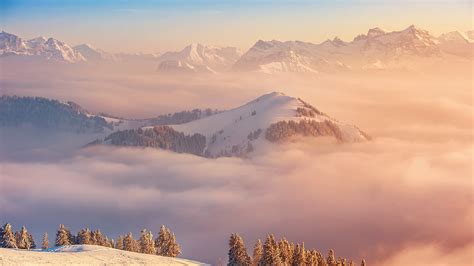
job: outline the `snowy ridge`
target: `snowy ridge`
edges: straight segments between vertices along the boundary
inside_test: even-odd
[[[113,54],[108,53],[102,50],[96,48],[89,44],[82,44],[76,46],[72,47],[78,52],[88,61],[109,60],[113,60],[113,61],[117,60],[116,56]]]
[[[191,266],[198,265],[209,265],[200,262],[184,259],[159,256],[132,252],[105,247],[92,245],[73,245],[69,246],[62,246],[49,249],[44,251],[40,250],[25,250],[0,248],[0,262],[4,265],[102,265],[106,264],[121,265],[187,265]]]
[[[15,35],[2,31],[0,34],[0,56],[12,55],[33,56],[44,58],[44,59],[58,61],[72,63],[81,62],[86,60],[82,55],[67,44],[53,38],[47,39],[43,37],[39,37],[26,41]]]
[[[240,71],[257,71],[267,73],[289,72],[308,73],[343,71],[358,69],[385,69],[396,63],[413,57],[424,58],[435,58],[440,56],[444,53],[454,54],[460,56],[471,56],[472,46],[468,44],[473,37],[472,30],[464,34],[458,33],[454,36],[453,32],[436,38],[427,31],[412,25],[403,30],[388,32],[379,28],[373,28],[368,30],[367,34],[360,34],[349,42],[344,41],[337,37],[332,40],[327,40],[319,44],[315,44],[298,41],[289,41],[283,42],[274,40],[270,41],[258,41],[234,64],[234,69]]]
[[[273,92],[262,96],[240,107],[198,120],[183,124],[171,126],[177,131],[185,133],[187,135],[200,134],[206,137],[206,156],[210,157],[229,156],[236,156],[245,154],[252,151],[260,142],[270,140],[264,136],[272,124],[284,121],[292,121],[296,122],[305,121],[313,121],[319,123],[324,123],[327,121],[335,125],[341,133],[341,136],[331,135],[345,142],[360,141],[368,140],[368,136],[361,132],[357,127],[343,124],[335,120],[299,99],[277,92]]]
[[[200,44],[194,43],[187,46],[182,50],[177,52],[169,52],[165,53],[158,58],[159,65],[158,66],[158,70],[162,72],[197,72],[214,73],[227,70],[240,57],[241,53],[237,48],[231,47],[223,47],[205,46]]]
[[[258,40],[248,51],[243,54],[235,47],[223,47],[207,46],[196,43],[191,44],[179,51],[164,53],[160,55],[154,54],[112,54],[93,47],[87,44],[83,44],[72,47],[65,43],[52,38],[39,37],[29,40],[24,40],[13,34],[0,32],[0,56],[12,55],[43,58],[48,60],[71,63],[77,63],[87,61],[110,61],[131,62],[156,65],[159,72],[186,73],[215,73],[226,72],[230,70],[263,72],[268,74],[286,72],[308,73],[313,74],[324,72],[379,69],[403,68],[413,62],[408,59],[417,58],[421,59],[440,58],[444,55],[453,55],[471,59],[473,54],[474,36],[474,31],[460,32],[456,31],[445,33],[438,37],[433,36],[427,31],[412,25],[402,30],[396,31],[387,31],[377,27],[370,29],[364,34],[360,34],[351,41],[345,41],[335,37],[318,44],[299,41],[280,41],[274,40],[268,41]]]

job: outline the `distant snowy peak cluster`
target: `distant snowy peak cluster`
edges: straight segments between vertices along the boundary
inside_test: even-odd
[[[379,28],[370,29],[366,34],[360,34],[350,42],[346,42],[337,37],[319,44],[315,44],[298,41],[264,41],[260,40],[243,55],[234,65],[234,69],[246,71],[258,71],[267,73],[282,72],[299,72],[314,73],[328,71],[375,68],[384,68],[384,63],[411,57],[427,58],[442,56],[446,54],[469,57],[473,54],[473,47],[472,31],[465,34],[456,31],[444,34],[437,38],[431,35],[426,30],[418,29],[413,25],[401,31],[387,32]]]
[[[177,52],[166,52],[158,58],[158,70],[164,72],[202,72],[215,73],[229,70],[232,65],[239,59],[242,53],[236,47],[222,47],[206,46],[194,43]]]
[[[389,68],[390,62],[398,62],[407,58],[440,58],[444,56],[458,56],[471,59],[473,54],[474,40],[474,31],[462,32],[454,31],[435,37],[427,31],[412,25],[403,30],[388,32],[379,28],[369,29],[367,33],[358,35],[351,41],[344,41],[337,37],[318,44],[299,41],[267,41],[259,40],[245,53],[234,47],[216,47],[193,43],[180,51],[166,52],[160,55],[150,54],[112,54],[85,44],[72,47],[65,43],[52,38],[47,39],[42,37],[29,40],[24,40],[15,35],[4,32],[0,32],[0,56],[14,55],[23,56],[33,56],[45,59],[70,63],[108,61],[123,61],[144,60],[155,63],[159,72],[170,73],[214,73],[232,71],[254,71],[267,73],[286,72],[313,73],[339,71],[346,71],[356,69],[380,69]]]
[[[32,56],[39,57],[50,60],[62,61],[72,63],[86,61],[83,55],[65,43],[52,38],[47,39],[43,37],[40,37],[28,40],[24,40],[15,35],[2,31],[0,34],[0,55],[3,56],[9,55]]]

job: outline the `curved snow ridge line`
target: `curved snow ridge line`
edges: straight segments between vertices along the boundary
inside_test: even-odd
[[[166,257],[155,255],[145,254],[92,245],[73,245],[69,246],[62,246],[53,248],[46,250],[28,250],[0,248],[0,263],[3,265],[177,265],[204,266],[210,265],[203,263],[185,259]]]

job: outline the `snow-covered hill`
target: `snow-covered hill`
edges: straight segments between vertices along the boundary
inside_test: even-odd
[[[14,55],[21,56],[29,56],[49,60],[72,63],[81,62],[86,60],[82,55],[67,44],[53,38],[45,39],[47,38],[41,37],[28,40],[24,40],[15,35],[2,31],[0,34],[0,56]]]
[[[183,259],[158,256],[132,252],[99,246],[89,245],[73,245],[71,246],[62,246],[44,251],[38,250],[25,250],[0,248],[0,265],[187,265],[191,266],[198,265],[208,265],[199,262]]]
[[[123,146],[143,146],[170,150],[181,153],[189,153],[212,158],[224,156],[244,156],[266,143],[284,142],[296,136],[329,137],[340,142],[357,142],[369,140],[371,138],[355,126],[342,123],[332,118],[300,99],[288,96],[282,93],[272,92],[239,107],[186,123],[177,125],[157,126],[149,126],[134,130],[118,131],[106,137],[102,143]]]
[[[240,107],[202,119],[179,125],[172,126],[176,131],[185,133],[186,135],[199,134],[205,136],[207,141],[205,151],[206,156],[214,157],[225,156],[238,156],[253,151],[262,141],[278,142],[283,141],[295,135],[310,136],[329,136],[343,142],[352,142],[365,141],[370,138],[355,126],[341,123],[316,109],[302,100],[277,92],[273,92],[262,96]]]
[[[194,43],[187,46],[182,50],[177,52],[169,52],[165,53],[158,58],[158,70],[161,72],[195,73],[199,72],[208,73],[214,73],[228,70],[238,59],[242,53],[237,48],[231,47],[222,47],[206,46]]]

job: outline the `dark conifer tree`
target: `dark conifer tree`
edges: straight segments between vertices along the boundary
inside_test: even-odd
[[[263,264],[266,265],[281,265],[281,262],[279,249],[274,236],[272,235],[274,234],[269,234],[271,235],[268,235],[264,244]]]
[[[117,239],[116,243],[115,244],[115,248],[120,250],[124,250],[124,238],[121,234]]]
[[[16,240],[10,224],[8,223],[6,223],[3,227],[0,232],[0,247],[7,248],[17,248]]]
[[[328,254],[327,261],[328,266],[337,266],[337,263],[335,257],[334,251],[331,249],[330,249]]]
[[[28,232],[25,226],[22,226],[22,227],[17,237],[17,247],[21,249],[30,249],[31,246],[29,233]]]
[[[229,258],[228,265],[231,266],[246,266],[251,264],[251,261],[246,249],[245,246],[243,239],[237,234],[233,234],[230,236],[229,245],[229,250],[228,254]]]
[[[300,246],[299,244],[296,244],[296,246],[293,257],[292,263],[291,265],[295,266],[304,265],[306,261],[304,243]]]
[[[136,241],[133,237],[132,233],[130,232],[124,237],[123,242],[123,250],[135,252],[138,252],[138,247],[136,243]]]
[[[140,250],[141,253],[150,254],[156,254],[156,251],[153,239],[153,236],[151,232],[145,229],[144,228],[141,232],[141,235],[139,240]]]
[[[162,225],[159,232],[158,236],[155,240],[155,244],[156,252],[157,255],[172,257],[176,257],[181,253],[180,246],[177,242],[174,233],[173,233],[167,228],[163,225]]]
[[[36,249],[36,244],[33,237],[31,233],[28,233],[29,240],[30,244],[30,249]]]
[[[43,235],[42,244],[42,249],[46,250],[47,249],[49,248],[49,241],[47,232],[46,231]]]
[[[89,245],[93,244],[92,241],[92,234],[89,228],[83,228],[85,229],[81,229],[78,233],[76,239],[77,244],[82,244]]]
[[[57,246],[70,245],[72,244],[71,239],[71,235],[69,230],[62,224],[61,225],[60,223],[59,228],[56,234],[56,238],[55,245]]]
[[[262,265],[263,251],[263,245],[260,239],[258,239],[254,247],[252,260],[252,264],[253,266],[257,266]]]

